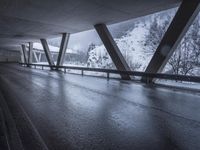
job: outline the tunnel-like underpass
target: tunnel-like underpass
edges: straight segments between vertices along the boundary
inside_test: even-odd
[[[200,0],[194,0],[122,0],[42,0],[0,0],[0,150],[200,150],[200,89],[192,89],[193,86],[199,87],[200,79],[200,12]],[[104,74],[105,78],[101,77],[83,76],[91,73],[95,75]],[[65,74],[72,70],[82,74]],[[158,80],[162,81],[165,85],[158,85]],[[188,88],[179,88],[187,83]],[[60,38],[54,41],[50,38]],[[121,77],[113,80],[114,76]],[[172,83],[174,87],[166,85]]]
[[[191,149],[196,150],[200,149],[200,108],[200,93],[162,88],[143,84],[137,84],[132,81],[108,80],[101,78],[85,76],[66,74],[52,71],[38,70],[22,67],[16,64],[5,64],[0,66],[0,75],[1,105],[2,109],[8,108],[6,111],[10,113],[10,120],[14,120],[14,125],[8,129],[14,131],[15,126],[18,137],[25,149],[34,150],[38,149],[61,150],[74,149],[87,150],[91,149],[100,150],[129,150],[134,149],[143,150],[189,150]],[[7,125],[9,128],[9,120]]]

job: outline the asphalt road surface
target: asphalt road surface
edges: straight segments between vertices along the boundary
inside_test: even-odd
[[[28,138],[32,135],[40,139],[48,150],[142,150],[200,150],[200,94],[196,92],[189,92],[149,86],[132,82],[132,81],[108,80],[101,78],[62,73],[45,70],[37,70],[23,67],[13,64],[0,64],[0,88],[12,114],[19,132],[21,133],[30,126],[34,133],[27,132],[23,137],[22,142],[26,145]],[[33,147],[35,141],[33,137]]]

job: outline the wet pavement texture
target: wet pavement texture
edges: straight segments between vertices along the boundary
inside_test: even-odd
[[[65,74],[53,71],[43,70],[37,70],[23,67],[13,64],[0,64],[0,87],[6,99],[16,107],[20,107],[26,115],[39,136],[50,150],[135,150],[196,150],[200,149],[200,94],[196,92],[176,91],[169,89],[149,86],[132,82],[133,81],[108,80],[105,78],[101,78],[69,74]],[[22,124],[27,122],[20,122],[20,113],[15,113],[13,108],[13,117]]]

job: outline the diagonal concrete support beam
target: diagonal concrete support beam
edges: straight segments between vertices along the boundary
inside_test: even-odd
[[[27,61],[27,54],[26,47],[23,43],[22,48],[22,50],[24,61],[25,64],[29,63]]]
[[[171,56],[176,49],[178,45],[179,44],[191,25],[198,14],[200,9],[200,1],[198,0],[183,0],[183,1],[178,10],[173,20],[165,34],[162,40],[148,66],[145,72],[148,73],[159,73],[161,72]],[[150,83],[153,82],[153,78],[149,78],[143,77],[142,80],[142,82]]]
[[[23,50],[21,48],[20,52],[21,56],[21,63],[25,63],[24,58]]]
[[[32,60],[33,52],[33,43],[31,42],[29,42],[29,46],[28,57],[28,64],[32,64]]]
[[[55,66],[52,55],[51,54],[48,44],[46,39],[41,39],[41,43],[43,47],[47,60],[49,65],[51,66]],[[53,67],[50,68],[53,70]]]
[[[59,66],[63,66],[65,55],[67,48],[70,36],[70,34],[68,33],[63,33],[61,43],[58,57],[57,64],[55,65]]]
[[[33,54],[35,59],[38,64],[39,60],[35,51],[33,51]]]
[[[94,26],[103,43],[107,50],[111,58],[117,69],[117,70],[124,71],[130,71],[130,69],[124,58],[119,49],[113,38],[105,24],[98,24]],[[129,80],[131,79],[129,75],[127,75],[121,74],[122,79]]]
[[[40,63],[41,62],[42,54],[43,53],[39,53],[38,59]]]

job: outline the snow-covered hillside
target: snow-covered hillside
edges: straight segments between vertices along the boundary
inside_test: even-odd
[[[131,68],[133,70],[143,71],[146,67],[146,63],[147,65],[151,58],[151,57],[152,56],[147,53],[145,53],[145,51],[144,40],[148,33],[148,26],[145,24],[141,23],[137,25],[136,26],[133,30],[126,33],[127,34],[118,39],[115,39],[116,42],[124,57]]]
[[[176,8],[150,15],[116,24],[107,26],[126,61],[130,67],[134,71],[145,71],[145,70],[156,50],[171,21],[176,13],[177,9]],[[193,23],[189,30],[179,45],[163,70],[163,72],[168,73],[186,75],[200,75],[200,15],[198,15],[196,19]],[[115,66],[112,61],[108,53],[103,44],[99,44],[101,43],[100,39],[96,33],[96,39],[94,39],[88,47],[84,40],[90,39],[91,41],[91,37],[94,37],[94,32],[96,31],[92,31],[87,34],[85,32],[84,35],[85,39],[81,40],[72,47],[77,47],[77,53],[76,57],[70,59],[74,61],[68,61],[64,62],[73,65],[77,64],[93,68],[100,68],[115,69]],[[59,40],[50,43],[57,45],[59,44]],[[84,44],[84,46],[81,46],[81,43]]]
[[[175,14],[177,9],[172,9],[167,11],[147,16],[144,17],[135,21],[134,25],[130,26],[128,30],[123,33],[120,37],[115,37],[114,39],[125,59],[128,64],[133,71],[145,71],[145,70],[156,50],[163,36],[171,22]],[[164,72],[176,74],[189,75],[200,75],[200,14],[198,16],[181,42],[174,53],[171,57],[164,69]],[[109,68],[115,68],[104,46],[102,45],[94,45],[88,49],[88,67]]]
[[[138,24],[132,31],[128,31],[126,34],[119,38],[116,38],[115,40],[124,57],[131,68],[131,69],[136,70],[142,71],[145,69],[147,62],[151,59],[151,55],[145,53],[144,40],[147,34],[148,34],[148,30],[144,24]],[[112,61],[107,52],[103,44],[99,46],[95,46],[89,53],[89,57],[88,62],[90,64],[89,67],[108,68],[110,68],[110,66],[114,67],[115,66],[110,64],[112,64]]]
[[[153,55],[152,50],[150,50],[150,46],[149,45],[145,45],[145,41],[147,36],[149,33],[150,24],[152,23],[153,19],[147,19],[149,20],[139,22],[138,20],[133,29],[126,31],[121,37],[117,38],[114,39],[120,50],[122,54],[126,60],[131,69],[137,71],[144,71],[146,68]],[[89,56],[88,63],[93,65],[89,65],[89,67],[110,68],[110,66],[115,66],[109,64],[113,62],[112,61],[108,55],[104,45],[97,46],[95,45],[93,49],[90,51]],[[102,59],[102,58],[106,58],[107,59]],[[162,18],[165,19],[167,18]]]

